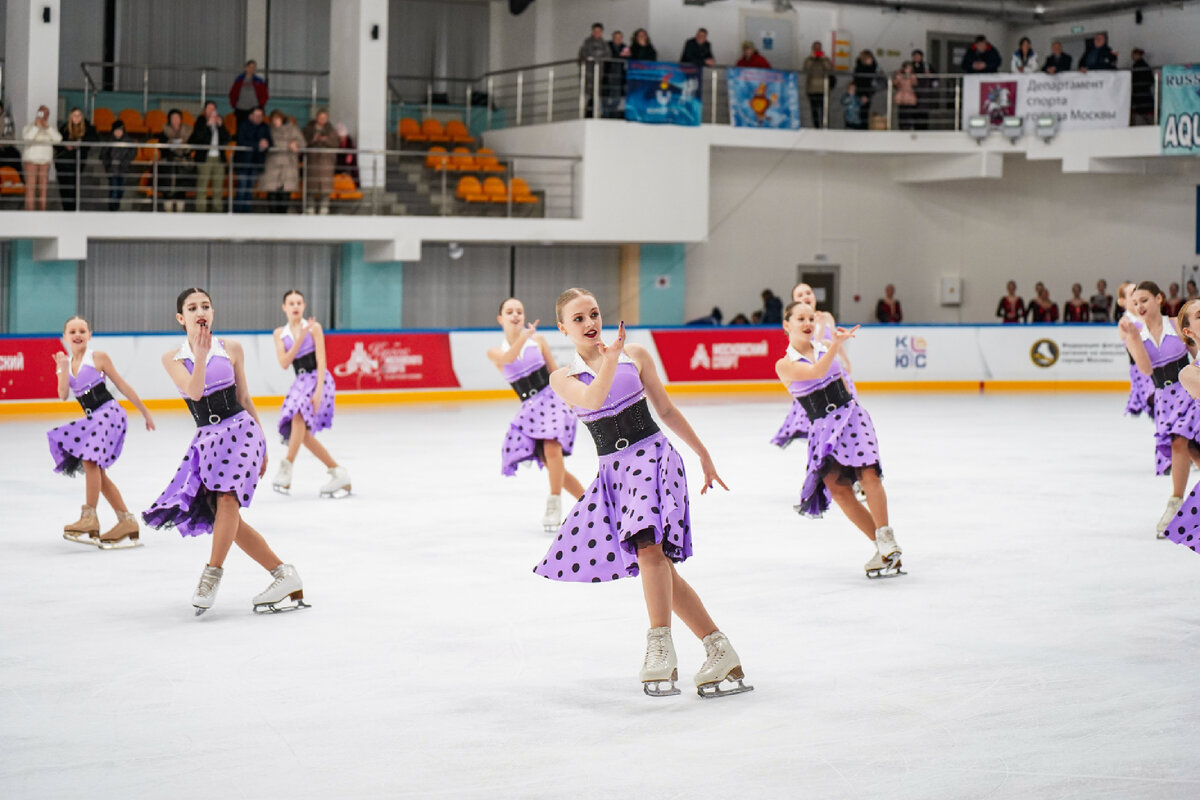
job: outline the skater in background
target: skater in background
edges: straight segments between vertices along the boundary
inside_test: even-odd
[[[1026,309],[1023,299],[1016,294],[1017,288],[1017,282],[1009,280],[1006,285],[1006,293],[999,301],[995,315],[1000,318],[1004,324],[1019,324],[1024,321],[1026,314]]]
[[[1082,287],[1080,283],[1074,283],[1071,288],[1072,296],[1063,306],[1063,318],[1065,323],[1085,323],[1089,322],[1090,303],[1081,297]]]
[[[676,614],[703,643],[707,657],[694,679],[699,693],[706,697],[748,691],[739,659],[724,633],[720,632],[695,591],[678,573],[674,565],[692,555],[689,500],[683,461],[650,415],[647,400],[662,421],[698,455],[703,473],[702,494],[717,484],[725,488],[704,445],[664,390],[649,352],[631,344],[626,355],[623,322],[612,345],[602,343],[602,316],[595,297],[585,289],[566,290],[555,304],[559,328],[577,348],[574,363],[551,374],[551,388],[578,413],[596,442],[600,472],[561,526],[557,539],[534,572],[549,579],[593,583],[640,575],[650,624],[641,676],[645,693],[654,697],[676,694],[677,660],[671,635],[672,614]],[[721,689],[725,680],[737,682],[734,689]]]
[[[875,544],[876,552],[865,565],[867,577],[881,577],[901,574],[901,552],[889,523],[886,493],[882,485],[878,446],[872,420],[845,385],[837,358],[839,351],[858,329],[836,329],[828,346],[823,339],[814,339],[817,312],[808,304],[793,302],[785,312],[784,328],[790,340],[787,354],[776,363],[776,373],[791,395],[800,402],[809,417],[808,465],[797,511],[805,516],[820,517],[828,507],[831,499],[839,505],[849,520]],[[856,499],[852,485],[860,482],[866,499],[866,507]]]
[[[1165,538],[1189,548],[1194,552],[1200,552],[1200,498],[1196,497],[1200,484],[1196,484],[1172,519],[1164,532]],[[1192,299],[1183,303],[1176,321],[1176,326],[1190,348],[1195,348],[1200,341],[1200,300]],[[1179,371],[1179,382],[1193,400],[1200,400],[1200,368],[1193,362]]]
[[[558,370],[548,344],[537,331],[538,320],[527,326],[523,304],[517,298],[507,298],[500,306],[497,320],[504,332],[504,343],[487,351],[487,356],[521,399],[521,407],[509,426],[503,445],[502,475],[514,476],[520,463],[534,462],[548,471],[549,494],[542,523],[546,532],[557,531],[562,522],[561,494],[564,488],[574,498],[582,497],[584,490],[577,478],[565,469],[564,456],[571,454],[577,429],[577,419],[570,409],[549,387],[549,373]]]
[[[1129,359],[1130,392],[1125,409],[1125,415],[1139,416],[1146,411],[1153,421],[1154,415],[1153,405],[1155,388],[1151,377],[1143,374],[1138,367],[1131,353]],[[1117,287],[1116,304],[1122,316],[1117,320],[1128,318],[1140,331],[1142,327],[1141,319],[1135,312],[1130,296],[1136,284],[1129,282],[1123,282]]]
[[[281,305],[288,321],[273,333],[276,353],[281,369],[292,367],[296,375],[284,400],[277,431],[288,446],[287,454],[280,464],[272,486],[277,492],[290,493],[294,461],[302,445],[321,461],[329,472],[330,480],[319,489],[322,497],[344,496],[350,493],[351,483],[347,469],[337,463],[314,434],[331,427],[334,414],[335,382],[327,367],[323,330],[314,318],[304,319],[305,299],[300,291],[293,289],[286,292]]]
[[[85,475],[85,500],[79,521],[64,526],[64,538],[106,549],[140,546],[138,519],[127,507],[120,492],[108,472],[121,454],[127,430],[127,414],[107,389],[106,378],[135,406],[143,417],[148,431],[156,429],[152,416],[131,386],[119,376],[108,354],[90,348],[92,334],[89,323],[81,316],[73,316],[64,324],[63,343],[67,351],[54,354],[59,400],[66,400],[72,393],[84,411],[84,418],[53,429],[46,434],[57,472],[73,477],[81,467]],[[111,529],[101,534],[97,514],[98,499],[102,493],[119,519]]]
[[[1119,324],[1121,335],[1139,370],[1152,379],[1155,387],[1153,405],[1155,428],[1156,474],[1172,476],[1172,494],[1155,528],[1160,539],[1182,504],[1188,473],[1193,462],[1200,464],[1200,406],[1179,383],[1179,372],[1190,363],[1189,348],[1176,330],[1174,320],[1162,316],[1161,309],[1164,298],[1160,288],[1152,280],[1138,283],[1131,296],[1133,307],[1142,320],[1141,329],[1130,318],[1123,318]]]
[[[213,605],[222,576],[226,556],[233,543],[272,574],[272,584],[253,599],[254,611],[266,612],[308,607],[303,601],[302,582],[294,567],[279,560],[261,534],[241,518],[241,507],[248,507],[267,464],[265,436],[245,380],[243,348],[236,341],[213,338],[215,311],[207,291],[191,287],[177,297],[176,318],[187,334],[184,343],[162,355],[163,366],[182,394],[198,428],[172,481],[142,518],[154,528],[175,527],[184,537],[212,533],[211,554],[192,599],[198,617]]]

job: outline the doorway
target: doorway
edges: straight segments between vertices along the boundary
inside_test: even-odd
[[[793,52],[795,24],[794,14],[783,14],[773,15],[760,12],[746,12],[741,17],[743,40],[753,42],[758,50],[770,63],[774,69],[785,70],[793,70],[797,68]],[[741,57],[740,45],[737,56]]]
[[[961,73],[961,64],[963,58],[974,42],[974,36],[958,33],[929,32],[927,36],[926,61],[934,67],[939,74],[954,74]]]
[[[797,269],[797,281],[809,284],[813,289],[819,310],[828,311],[836,318],[841,318],[839,302],[840,272],[840,265],[834,264],[823,263],[819,264],[798,264]]]

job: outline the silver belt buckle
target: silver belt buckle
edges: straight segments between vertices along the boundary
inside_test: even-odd
[[[209,415],[208,419],[209,425],[215,425],[221,421],[221,417],[215,413]]]
[[[827,414],[831,413],[839,407],[837,405],[831,402],[825,408],[825,413]]]
[[[528,397],[532,397],[539,393],[540,389],[538,388],[531,388],[528,393]]]
[[[304,368],[301,368],[297,370],[297,374],[300,375],[307,374],[308,370]]]
[[[1171,379],[1168,379],[1164,380],[1164,388],[1170,386],[1174,384],[1174,381],[1170,380]]]
[[[84,409],[85,413],[85,418],[89,419],[89,421],[92,417],[93,415],[93,410],[90,408],[86,408]]]
[[[617,451],[625,450],[630,444],[629,440],[625,437],[621,437],[616,440],[615,445],[614,445]]]

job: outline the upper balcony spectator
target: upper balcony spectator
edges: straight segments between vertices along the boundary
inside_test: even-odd
[[[917,96],[917,109],[912,112],[915,122],[915,130],[929,130],[930,109],[938,106],[940,99],[937,95],[939,84],[938,78],[931,77],[937,73],[936,67],[925,60],[923,50],[916,49],[911,52],[911,61],[914,74],[918,76],[916,92]]]
[[[342,151],[336,155],[335,173],[346,174],[354,180],[356,186],[359,185],[359,173],[355,143],[344,123],[339,122],[334,126],[337,134],[337,147]]]
[[[752,41],[747,40],[742,42],[742,57],[735,63],[739,67],[750,67],[755,68],[770,69],[771,65],[768,60],[759,53]]]
[[[48,107],[44,105],[38,108],[34,121],[24,127],[22,137],[25,143],[23,155],[25,181],[26,185],[25,204],[26,210],[47,210],[47,191],[49,167],[54,158],[54,145],[62,140],[61,133],[50,123],[50,112]]]
[[[1145,59],[1145,51],[1141,48],[1134,48],[1131,53],[1131,124],[1136,125],[1145,125],[1154,124],[1155,84],[1153,69]]]
[[[89,153],[85,143],[98,141],[98,137],[94,128],[85,118],[81,109],[76,107],[71,110],[67,121],[60,126],[61,144],[55,148],[54,160],[61,200],[65,211],[76,211],[77,189]]]
[[[309,194],[309,202],[305,209],[306,213],[313,213],[316,208],[320,214],[328,214],[337,153],[309,153],[305,155],[307,189]],[[333,149],[338,147],[338,137],[335,127],[330,123],[328,111],[323,108],[319,108],[315,117],[305,127],[303,133],[307,146],[311,148]]]
[[[1031,40],[1027,37],[1021,37],[1018,47],[1011,58],[1011,72],[1016,73],[1034,73],[1038,71],[1038,57],[1032,46]]]
[[[1043,67],[1044,72],[1051,75],[1063,72],[1067,72],[1071,71],[1073,60],[1071,55],[1064,52],[1060,41],[1055,40],[1051,44],[1051,55],[1047,58]]]
[[[626,66],[624,62],[631,58],[631,48],[624,42],[623,33],[618,30],[613,32],[609,44],[611,60],[605,65],[604,74],[604,109],[606,117],[622,117],[621,103],[625,95],[626,73]]]
[[[805,74],[805,91],[808,96],[813,120],[812,125],[815,129],[822,127],[824,115],[824,105],[827,92],[835,79],[832,62],[823,51],[823,45],[819,42],[813,42],[810,55],[806,59],[803,65],[803,70]]]
[[[229,144],[230,136],[214,101],[208,101],[205,105],[202,117],[195,125],[188,142],[197,148],[190,152],[197,170],[195,210],[199,213],[206,213],[209,209],[208,193],[212,192],[212,210],[219,213],[223,210],[222,190],[224,185],[225,163],[221,148]]]
[[[872,96],[877,89],[880,76],[877,62],[870,51],[864,49],[860,53],[853,66],[853,73],[852,84],[855,88],[859,101],[864,106],[864,111],[869,110]]]
[[[229,99],[239,125],[249,117],[254,107],[265,107],[269,98],[268,88],[265,80],[257,74],[257,64],[255,60],[246,61],[245,71],[236,77],[229,93]]]
[[[1081,58],[1079,65],[1079,71],[1085,73],[1091,70],[1116,70],[1117,54],[1108,46],[1106,34],[1099,33],[1094,37],[1092,45]]]
[[[270,126],[263,121],[263,110],[259,107],[254,107],[246,121],[238,125],[236,133],[236,146],[246,149],[235,152],[236,175],[237,181],[234,209],[236,213],[249,213],[252,193],[272,142]]]
[[[658,61],[656,48],[653,46],[647,31],[643,28],[639,28],[634,32],[632,44],[630,46],[630,58],[634,60],[653,61]]]
[[[259,185],[259,190],[268,193],[271,213],[285,213],[288,209],[291,194],[300,189],[299,152],[305,145],[304,135],[282,112],[276,110],[271,113],[271,146],[266,155],[262,176]]]
[[[137,154],[137,147],[113,147],[103,148],[100,153],[100,160],[106,171],[109,188],[109,211],[119,211],[131,165]],[[120,120],[114,120],[108,140],[111,144],[117,145],[126,141],[124,123]]]
[[[893,78],[893,103],[897,108],[899,128],[903,130],[915,130],[918,99],[917,91],[918,79],[914,71],[912,62],[906,60]]]
[[[181,212],[185,210],[185,199],[192,158],[191,151],[184,147],[190,139],[194,129],[183,121],[182,112],[178,109],[171,109],[167,116],[167,121],[162,130],[163,142],[173,146],[160,150],[161,160],[159,171],[159,184],[167,212],[176,211]]]
[[[998,72],[1001,64],[1001,58],[999,53],[988,41],[986,36],[980,35],[975,38],[973,44],[964,55],[960,66],[963,73],[968,74],[994,73]]]
[[[691,64],[701,67],[706,66],[715,66],[716,62],[712,52],[711,45],[707,40],[708,33],[705,28],[700,28],[694,37],[686,42],[680,58],[680,63]]]
[[[597,22],[591,26],[591,34],[584,41],[580,47],[578,57],[585,74],[585,89],[587,101],[587,116],[596,116],[597,109],[593,109],[596,77],[598,71],[594,62],[603,62],[611,57],[611,50],[604,38],[604,28],[601,23]]]
[[[844,128],[852,130],[867,130],[866,112],[869,107],[870,98],[861,98],[857,93],[856,85],[852,82],[848,86],[840,101],[843,107]]]

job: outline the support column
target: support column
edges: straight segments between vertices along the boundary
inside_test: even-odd
[[[268,56],[269,12],[269,0],[246,0],[245,23],[245,53],[243,61],[253,60],[257,62],[260,71],[269,71]]]
[[[79,261],[34,261],[33,244],[30,240],[14,240],[11,245],[9,307],[9,333],[61,333],[63,323],[77,312],[77,280]]]
[[[625,244],[620,246],[619,263],[619,317],[629,325],[640,325],[640,246],[636,244]]]
[[[339,284],[339,311],[337,328],[342,329],[390,329],[402,327],[403,286],[403,262],[372,263],[364,260],[364,247],[361,242],[343,244],[341,272]]]
[[[33,121],[37,108],[44,104],[51,110],[51,123],[57,126],[58,120],[60,1],[56,0],[7,0],[5,30],[6,43],[4,71],[5,107],[12,114],[18,137],[24,126]]]
[[[684,323],[686,248],[684,244],[644,244],[640,246],[639,287],[639,323],[643,325],[680,325]]]
[[[388,0],[331,0],[330,39],[330,95],[332,120],[346,124],[361,150],[382,150],[386,148],[387,130]],[[382,188],[385,183],[386,167],[383,156],[359,155],[360,182],[363,188]]]

